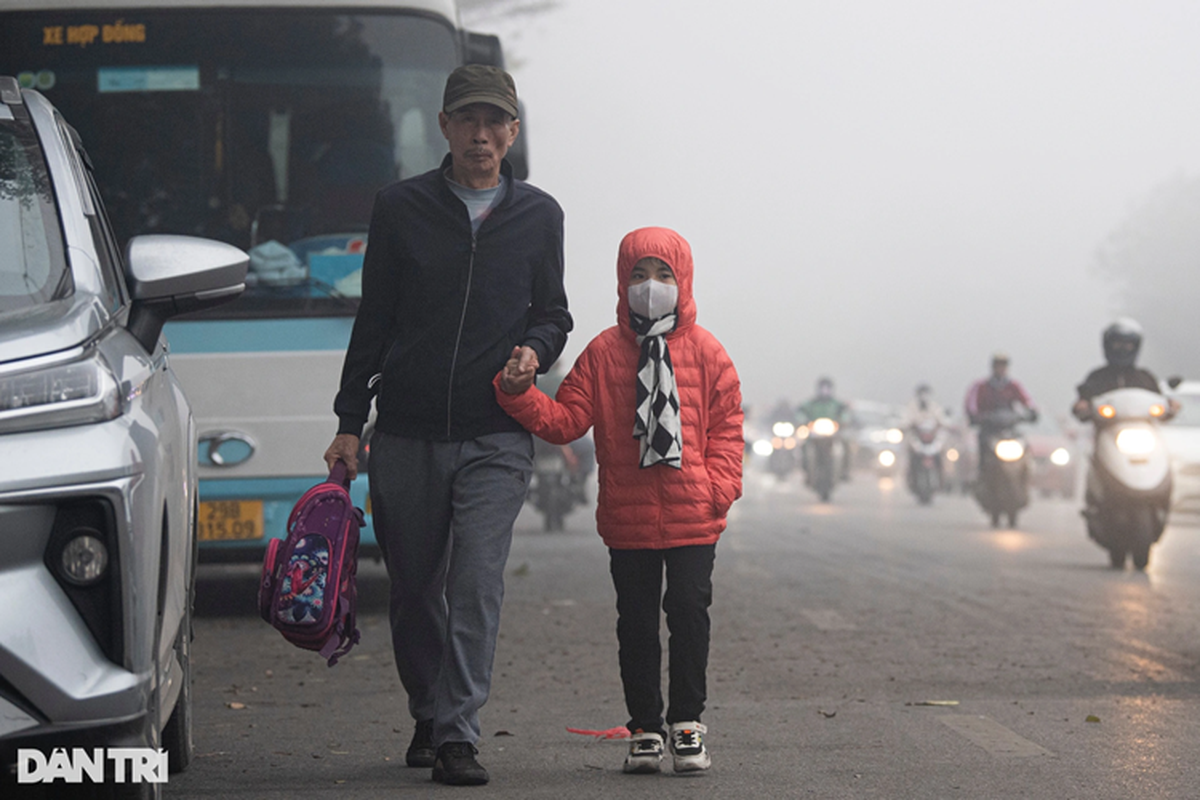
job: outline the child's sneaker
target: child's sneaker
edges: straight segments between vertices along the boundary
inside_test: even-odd
[[[623,769],[624,773],[635,773],[646,774],[659,772],[661,763],[664,753],[664,739],[659,733],[647,733],[639,730],[632,735],[627,755],[624,762]]]
[[[707,732],[706,726],[698,722],[691,721],[670,724],[670,749],[673,756],[675,772],[682,772],[706,770],[711,766],[711,759],[704,743],[704,736]]]

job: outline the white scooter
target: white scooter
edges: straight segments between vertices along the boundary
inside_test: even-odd
[[[1121,388],[1095,397],[1083,419],[1092,421],[1094,426],[1094,445],[1087,480],[1086,506],[1084,510],[1089,536],[1109,552],[1113,568],[1123,569],[1127,554],[1132,556],[1133,565],[1140,570],[1148,565],[1150,547],[1160,538],[1166,523],[1172,487],[1170,461],[1157,425],[1171,416],[1170,402],[1159,393],[1140,388]]]

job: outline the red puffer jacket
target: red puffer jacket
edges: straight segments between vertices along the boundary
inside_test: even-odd
[[[599,533],[607,546],[618,549],[654,549],[714,543],[725,528],[728,509],[741,494],[743,442],[740,382],[730,358],[713,335],[695,324],[696,312],[693,294],[693,264],[689,244],[673,230],[646,227],[627,234],[619,249],[617,325],[606,330],[590,342],[560,386],[554,401],[535,387],[519,395],[506,395],[499,387],[499,374],[494,382],[499,404],[529,431],[558,445],[577,439],[594,426],[599,480],[597,519]],[[662,465],[639,469],[639,442],[634,436],[636,374],[640,351],[630,324],[625,290],[634,264],[648,255],[659,258],[672,266],[678,286],[678,320],[675,330],[666,336],[680,399],[682,431],[682,470]]]

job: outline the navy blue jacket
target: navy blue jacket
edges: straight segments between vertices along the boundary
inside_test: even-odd
[[[439,169],[386,186],[375,198],[363,270],[362,297],[344,364],[340,390],[334,402],[340,433],[361,434],[376,389],[377,429],[400,436],[441,441],[461,441],[492,433],[524,430],[496,402],[491,381],[517,345],[528,345],[537,352],[542,373],[559,357],[572,324],[563,283],[563,212],[549,194],[514,178],[507,160],[501,164],[507,187],[503,198],[473,235],[466,205],[450,190],[443,173],[450,165],[449,154]],[[375,386],[368,385],[377,372],[383,375]]]

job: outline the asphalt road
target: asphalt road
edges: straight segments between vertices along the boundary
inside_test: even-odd
[[[455,793],[504,798],[696,797],[943,798],[1200,798],[1200,529],[1176,518],[1153,553],[1147,573],[1111,571],[1105,553],[1086,539],[1076,503],[1036,499],[1015,530],[992,530],[969,498],[939,496],[932,508],[920,508],[903,490],[863,475],[839,489],[831,505],[820,504],[798,484],[752,473],[717,552],[707,722],[714,767],[703,775],[626,776],[620,770],[625,743],[569,733],[567,727],[604,731],[626,720],[616,665],[615,614],[606,556],[586,508],[570,516],[565,533],[546,534],[529,508],[522,514],[513,545],[492,697],[484,710],[480,760],[493,774],[488,787],[454,788],[430,783],[428,771],[402,765],[411,725],[392,662],[382,569],[368,563],[360,573],[362,644],[332,670],[315,654],[293,648],[254,614],[257,567],[205,566],[200,577],[195,648],[197,758],[188,773],[172,776],[166,797],[308,798],[443,797]]]

